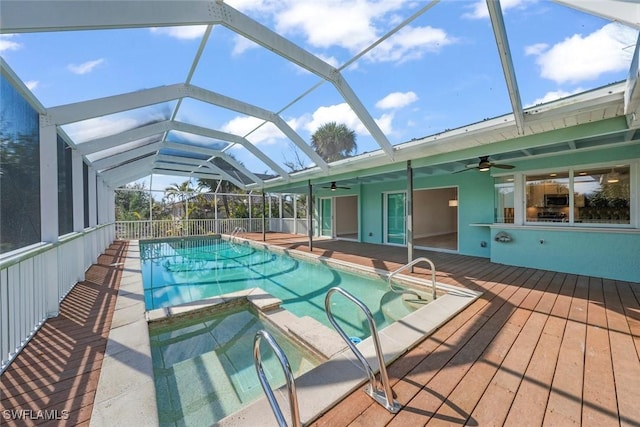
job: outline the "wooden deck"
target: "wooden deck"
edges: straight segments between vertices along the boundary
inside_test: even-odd
[[[482,297],[389,367],[388,371],[396,398],[404,407],[397,415],[390,414],[361,391],[355,392],[315,422],[313,426],[420,426],[424,425],[533,426],[616,426],[640,426],[640,284],[494,264],[487,259],[434,252],[415,251],[414,256],[426,256],[436,263],[438,281],[484,292]],[[392,270],[406,263],[406,249],[349,242],[315,241],[314,253],[374,267]],[[271,243],[308,252],[307,241],[299,238],[295,241],[279,240],[274,235]],[[415,275],[428,278],[428,270],[417,268]],[[251,235],[258,241],[262,235]]]
[[[434,252],[415,251],[415,256],[427,256],[436,263],[438,281],[484,292],[481,297],[413,349],[389,366],[388,370],[397,399],[404,407],[397,415],[390,414],[361,391],[355,392],[316,421],[314,426],[523,425],[640,426],[640,284],[494,264],[487,259]],[[48,321],[0,379],[1,410],[70,410],[68,420],[54,421],[51,425],[88,425],[120,275],[117,262],[127,244],[117,242],[88,273],[87,280],[76,286],[65,300],[59,317]],[[406,248],[339,241],[314,241],[313,253],[377,268],[393,270],[406,262]],[[296,236],[268,233],[266,242],[308,252],[307,239]],[[414,275],[429,278],[429,271],[419,266]],[[0,415],[8,425],[30,425],[8,420],[2,411]],[[245,236],[262,241],[261,233]]]
[[[28,426],[32,425],[55,426],[89,426],[93,403],[116,300],[122,267],[118,263],[126,252],[128,242],[115,242],[86,273],[86,280],[77,284],[62,302],[59,316],[46,321],[39,331],[0,377],[0,426]]]

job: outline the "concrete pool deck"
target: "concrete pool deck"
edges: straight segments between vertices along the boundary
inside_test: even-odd
[[[190,303],[183,307],[146,313],[140,265],[140,250],[138,241],[131,241],[126,257],[114,313],[91,417],[91,425],[134,425],[143,420],[149,425],[158,425],[158,420],[148,327],[147,321],[203,307],[198,303]],[[349,348],[335,336],[321,344],[326,350],[318,350],[330,360],[295,380],[298,390],[301,418],[304,424],[310,422],[368,380],[363,369]],[[442,324],[469,305],[480,293],[441,284],[447,294],[379,332],[385,360],[387,364],[399,357]],[[265,417],[265,411],[271,414],[266,398],[262,398],[241,411],[221,420],[219,424],[225,426],[248,425],[275,425],[275,417]],[[306,328],[314,322],[296,322],[292,314],[281,309],[271,320],[299,338],[317,342],[317,337],[327,333]],[[375,371],[379,369],[372,341],[369,337],[357,346]],[[339,261],[340,266],[379,276],[388,272]],[[278,248],[275,251],[286,252],[307,259],[316,259],[322,262],[333,262],[329,258]],[[255,301],[261,301],[265,313],[278,306],[276,302],[261,295]],[[235,297],[244,298],[250,297],[252,291],[238,293]],[[288,404],[281,404],[282,411],[288,412]],[[245,243],[260,246],[265,246],[252,240]]]

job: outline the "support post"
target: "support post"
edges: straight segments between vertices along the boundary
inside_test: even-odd
[[[56,126],[48,121],[48,116],[40,115],[40,140],[39,151],[40,157],[40,227],[41,241],[54,244],[59,241],[58,212],[58,186],[57,137]],[[58,286],[58,250],[51,250],[43,257],[45,285],[45,310],[49,318],[59,316],[59,302],[60,296]]]
[[[263,242],[266,242],[266,199],[264,191],[263,190],[262,197],[262,232]]]
[[[307,217],[308,239],[308,243],[309,251],[312,252],[313,250],[313,228],[312,226],[313,222],[312,218],[313,214],[313,208],[312,185],[309,179],[308,184],[308,189],[307,212]]]
[[[408,258],[407,263],[410,263],[413,259],[413,253],[414,249],[413,244],[413,172],[410,159],[407,162],[407,249],[408,253],[407,254]],[[413,272],[413,265],[410,270],[410,272]]]
[[[72,187],[73,209],[73,232],[82,232],[84,229],[84,192],[83,185],[84,187],[83,172],[83,160],[82,156],[77,149],[73,149],[72,154]]]

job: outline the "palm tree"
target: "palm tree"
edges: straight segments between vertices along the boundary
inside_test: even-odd
[[[311,146],[316,152],[321,157],[327,162],[331,162],[349,157],[356,152],[357,148],[355,131],[349,129],[346,125],[333,122],[328,122],[319,127],[312,136]]]
[[[188,220],[188,208],[186,204],[188,198],[195,192],[199,190],[199,187],[193,188],[189,179],[180,184],[174,183],[169,186],[165,188],[165,194],[167,199],[174,202],[177,200],[185,205],[185,216]]]

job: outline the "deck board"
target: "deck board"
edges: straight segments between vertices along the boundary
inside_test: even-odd
[[[483,292],[482,296],[389,366],[388,372],[396,398],[404,407],[397,415],[391,414],[358,389],[313,422],[313,426],[525,425],[611,425],[640,426],[640,304],[640,284],[491,263],[488,259],[438,252],[415,250],[414,257],[427,256],[436,264],[438,282]],[[88,425],[116,296],[120,270],[114,264],[123,253],[122,241],[116,244],[88,272],[86,280],[75,287],[63,302],[63,316],[48,321],[2,376],[0,388],[2,408],[41,409],[66,409],[71,411],[69,420],[50,425]],[[313,254],[392,271],[406,263],[407,249],[346,241],[323,240],[314,242]],[[266,242],[286,248],[309,252],[306,237],[268,233]],[[411,275],[429,280],[431,273],[425,264],[418,264]],[[262,234],[251,234],[244,237],[262,240]]]
[[[58,317],[47,320],[41,328],[0,378],[0,410],[31,411],[35,414],[18,419],[8,419],[4,412],[0,412],[4,425],[11,426],[48,425],[53,426],[83,426],[89,423],[117,294],[122,268],[114,265],[126,252],[127,242],[114,242],[86,272],[86,280],[77,284],[63,300]],[[58,420],[45,420],[44,416],[38,419],[37,412],[44,411],[57,411]],[[61,411],[69,411],[67,416]]]

